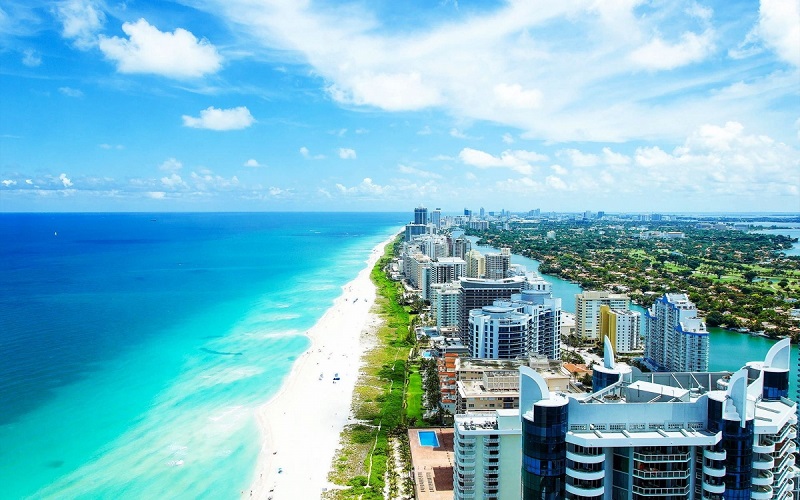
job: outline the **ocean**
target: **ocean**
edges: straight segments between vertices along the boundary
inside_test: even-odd
[[[303,333],[319,319],[341,292],[341,287],[360,272],[373,247],[399,230],[409,217],[399,213],[257,213],[135,214],[0,214],[0,498],[236,498],[251,482],[260,443],[253,411],[278,391],[294,361],[310,345]]]

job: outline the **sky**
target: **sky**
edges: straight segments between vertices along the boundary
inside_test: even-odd
[[[190,0],[178,1],[106,0],[0,1],[0,211],[409,211],[417,204],[459,213],[463,208],[520,211],[693,212],[800,212],[800,0],[519,0],[497,1],[457,0]]]

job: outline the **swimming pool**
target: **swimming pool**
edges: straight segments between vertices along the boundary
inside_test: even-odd
[[[419,438],[420,446],[424,446],[439,447],[439,442],[435,431],[419,431],[418,434]]]

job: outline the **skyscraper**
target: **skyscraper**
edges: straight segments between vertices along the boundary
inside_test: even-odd
[[[427,224],[428,222],[427,208],[421,206],[414,209],[414,224],[423,225]]]
[[[662,371],[706,371],[708,367],[709,345],[709,335],[703,320],[697,317],[697,307],[682,293],[667,293],[657,300],[646,313],[645,346],[645,362],[655,370]]]
[[[441,227],[441,209],[439,208],[435,208],[431,213],[430,222],[438,229],[442,228]]]
[[[629,353],[637,350],[641,348],[641,339],[640,335],[641,327],[641,313],[629,310],[613,309],[606,305],[600,306],[600,339],[608,338],[613,346],[614,352],[621,353]]]
[[[508,277],[508,272],[510,265],[510,256],[511,258],[510,248],[504,247],[499,254],[497,253],[488,253],[485,255],[486,263],[486,279],[502,279]]]
[[[514,410],[496,410],[493,415],[464,414],[456,416],[454,440],[454,498],[490,498],[521,498],[525,500],[645,499],[656,498],[662,500],[789,499],[799,471],[795,468],[796,403],[787,399],[791,350],[788,338],[774,344],[762,361],[753,361],[735,372],[695,372],[643,373],[634,367],[613,363],[613,354],[607,351],[601,371],[608,377],[588,398],[550,390],[544,377],[528,367],[520,367],[519,426],[513,423]]]
[[[465,343],[468,337],[469,317],[469,311],[493,304],[496,299],[510,298],[512,294],[520,293],[525,286],[526,278],[519,276],[498,280],[464,277],[460,278],[459,309],[460,318],[459,323],[459,335]]]
[[[583,293],[575,295],[576,305],[575,311],[576,323],[576,334],[584,339],[597,339],[600,333],[600,308],[604,305],[616,310],[630,310],[630,300],[628,296],[624,294],[617,294],[606,291],[584,291]]]

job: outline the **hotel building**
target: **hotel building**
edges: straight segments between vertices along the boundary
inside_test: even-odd
[[[459,309],[460,316],[459,323],[459,334],[464,342],[467,342],[469,327],[469,312],[474,309],[479,309],[485,306],[493,304],[495,300],[503,298],[510,298],[512,294],[520,293],[525,286],[526,278],[517,276],[516,277],[497,280],[464,277],[460,278]]]
[[[668,293],[660,297],[646,313],[645,322],[645,361],[654,371],[704,371],[708,370],[709,336],[704,321],[697,317],[697,309],[684,293]]]
[[[630,310],[630,300],[628,296],[624,294],[616,294],[606,291],[586,291],[575,295],[576,305],[575,313],[576,331],[577,335],[584,339],[597,339],[600,334],[600,308],[605,305],[615,310]]]
[[[515,415],[512,410],[498,410],[481,418],[469,414],[456,416],[454,486],[456,499],[484,498],[641,500],[658,498],[664,500],[791,499],[795,478],[800,472],[795,466],[796,404],[788,398],[790,347],[788,339],[775,343],[762,362],[751,362],[733,374],[700,372],[647,373],[613,362],[610,343],[606,341],[606,355],[603,365],[595,367],[595,377],[602,378],[599,391],[579,396],[550,391],[543,377],[528,367],[520,367],[520,408]]]

